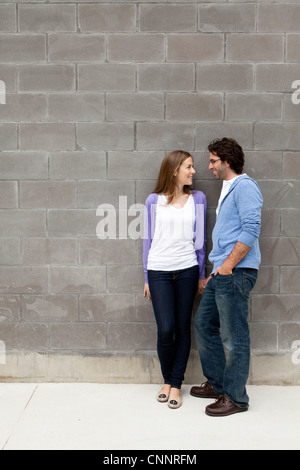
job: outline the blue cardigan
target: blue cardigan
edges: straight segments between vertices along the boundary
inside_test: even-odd
[[[190,191],[194,199],[195,209],[194,245],[199,267],[199,279],[205,279],[205,266],[206,244],[206,215],[207,205],[206,198],[203,192],[199,191]],[[143,261],[145,278],[145,282],[148,283],[148,273],[147,271],[148,257],[152,242],[155,230],[156,210],[158,195],[159,194],[153,193],[148,196],[146,201],[144,215],[144,225],[143,248]]]
[[[209,260],[213,266],[212,275],[218,267],[222,266],[224,262],[232,251],[238,241],[252,248],[247,255],[240,261],[236,267],[241,268],[239,267],[258,269],[261,261],[261,256],[258,239],[259,239],[261,224],[261,211],[263,203],[263,199],[259,187],[256,182],[245,174],[235,180],[221,204],[212,236],[213,244],[213,248],[209,256]]]

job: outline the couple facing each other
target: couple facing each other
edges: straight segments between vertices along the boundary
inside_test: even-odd
[[[247,319],[249,311],[249,295],[255,284],[261,259],[259,241],[263,200],[258,184],[243,172],[245,158],[242,147],[232,138],[215,139],[208,147],[210,157],[209,166],[217,180],[223,180],[223,185],[218,205],[216,221],[212,235],[213,246],[208,258],[213,267],[209,278],[205,277],[206,237],[206,198],[203,192],[190,189],[195,171],[193,157],[185,151],[174,151],[167,154],[162,162],[155,190],[147,197],[145,212],[143,258],[145,277],[144,296],[151,300],[157,325],[157,348],[164,384],[157,396],[159,402],[168,402],[169,408],[177,408],[182,405],[181,391],[191,346],[191,321],[193,305],[196,293],[203,295],[194,320],[194,333],[204,375],[207,380],[200,386],[191,387],[191,395],[204,398],[216,398],[215,402],[206,407],[206,414],[213,416],[224,416],[248,410],[249,398],[246,391],[250,362],[250,339]],[[226,359],[224,345],[229,353]]]

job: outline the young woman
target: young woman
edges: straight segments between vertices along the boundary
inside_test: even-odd
[[[178,408],[182,403],[180,392],[189,356],[191,343],[191,319],[194,300],[196,293],[202,294],[205,281],[205,254],[206,196],[200,191],[192,191],[191,187],[195,173],[193,158],[189,153],[179,150],[168,153],[163,160],[154,192],[149,195],[146,201],[144,233],[144,247],[143,256],[145,279],[144,296],[151,300],[158,329],[157,345],[158,355],[164,380],[164,385],[156,397],[159,402],[168,402],[169,408]]]

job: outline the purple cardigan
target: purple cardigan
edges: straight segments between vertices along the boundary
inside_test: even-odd
[[[205,266],[206,244],[206,213],[207,207],[206,198],[203,192],[199,191],[192,191],[192,195],[194,199],[195,209],[195,214],[194,241],[196,254],[199,267],[199,279],[205,279]],[[144,221],[143,260],[145,278],[145,282],[148,283],[148,273],[147,271],[148,257],[152,242],[155,230],[156,210],[158,195],[159,194],[153,193],[148,196],[145,204]]]

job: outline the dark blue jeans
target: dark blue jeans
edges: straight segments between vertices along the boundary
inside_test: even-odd
[[[246,384],[249,375],[250,357],[250,345],[249,328],[247,320],[249,309],[249,299],[250,293],[256,282],[258,270],[238,268],[233,270],[233,274],[212,276],[204,291],[201,302],[194,320],[194,330],[204,375],[213,387],[216,393],[225,395],[238,406],[247,407],[249,403],[249,398],[246,392]],[[228,356],[226,361],[223,345],[228,350]]]
[[[199,273],[199,267],[197,265],[190,268],[172,272],[148,270],[149,287],[155,316],[158,330],[157,337],[157,349],[165,384],[170,384],[172,387],[180,389],[183,382],[191,346],[191,320],[193,304],[198,285]]]

